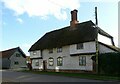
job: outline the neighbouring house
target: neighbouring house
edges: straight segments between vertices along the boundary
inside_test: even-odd
[[[0,52],[0,57],[2,60],[2,69],[18,69],[26,67],[26,56],[24,52],[22,51],[20,47],[15,47],[17,48],[14,48],[3,51]]]
[[[72,12],[71,10],[71,17],[70,26],[65,27],[60,29],[49,32],[48,32],[41,38],[36,42],[33,44],[29,50],[30,54],[30,57],[32,61],[32,68],[35,69],[51,71],[94,71],[94,62],[92,59],[93,56],[96,56],[96,54],[112,52],[119,52],[119,50],[114,44],[113,37],[99,27],[90,20],[85,22],[79,23],[77,19],[77,10],[73,10]],[[110,39],[111,43],[111,45],[108,45],[99,41],[98,40],[98,34],[99,34]]]

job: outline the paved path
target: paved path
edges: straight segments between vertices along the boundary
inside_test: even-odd
[[[85,79],[70,77],[59,76],[51,75],[45,75],[35,74],[22,72],[8,71],[2,71],[2,81],[5,82],[104,82],[100,80],[95,80]]]

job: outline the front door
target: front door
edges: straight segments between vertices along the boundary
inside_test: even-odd
[[[93,72],[96,72],[96,61],[93,61]]]
[[[43,60],[43,71],[46,71],[47,69],[47,61],[45,60]]]

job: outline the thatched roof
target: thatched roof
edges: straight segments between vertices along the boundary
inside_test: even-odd
[[[65,27],[58,30],[55,30],[47,33],[34,44],[33,44],[29,50],[30,51],[38,50],[47,49],[59,47],[63,46],[68,45],[79,43],[85,42],[94,41],[97,35],[96,30],[97,29],[93,27],[94,25],[95,24],[91,21],[86,21],[88,22],[84,22],[82,23],[76,24],[76,28],[72,30],[70,27],[70,26]]]
[[[99,28],[96,28],[94,23],[90,20],[91,21],[88,21],[76,24],[76,28],[73,28],[73,29],[69,26],[62,28],[61,29],[52,31],[47,33],[41,38],[36,42],[33,44],[29,50],[30,51],[40,50],[53,48],[60,47],[73,44],[81,43],[86,42],[95,41],[95,40],[97,36],[97,29],[98,29],[98,33],[109,36],[112,37],[101,29]]]

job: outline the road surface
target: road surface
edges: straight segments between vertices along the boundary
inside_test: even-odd
[[[51,75],[47,75],[35,74],[31,73],[19,72],[7,70],[3,70],[5,71],[2,71],[2,82],[103,82],[105,81],[97,80],[84,79],[72,77],[59,76]]]

